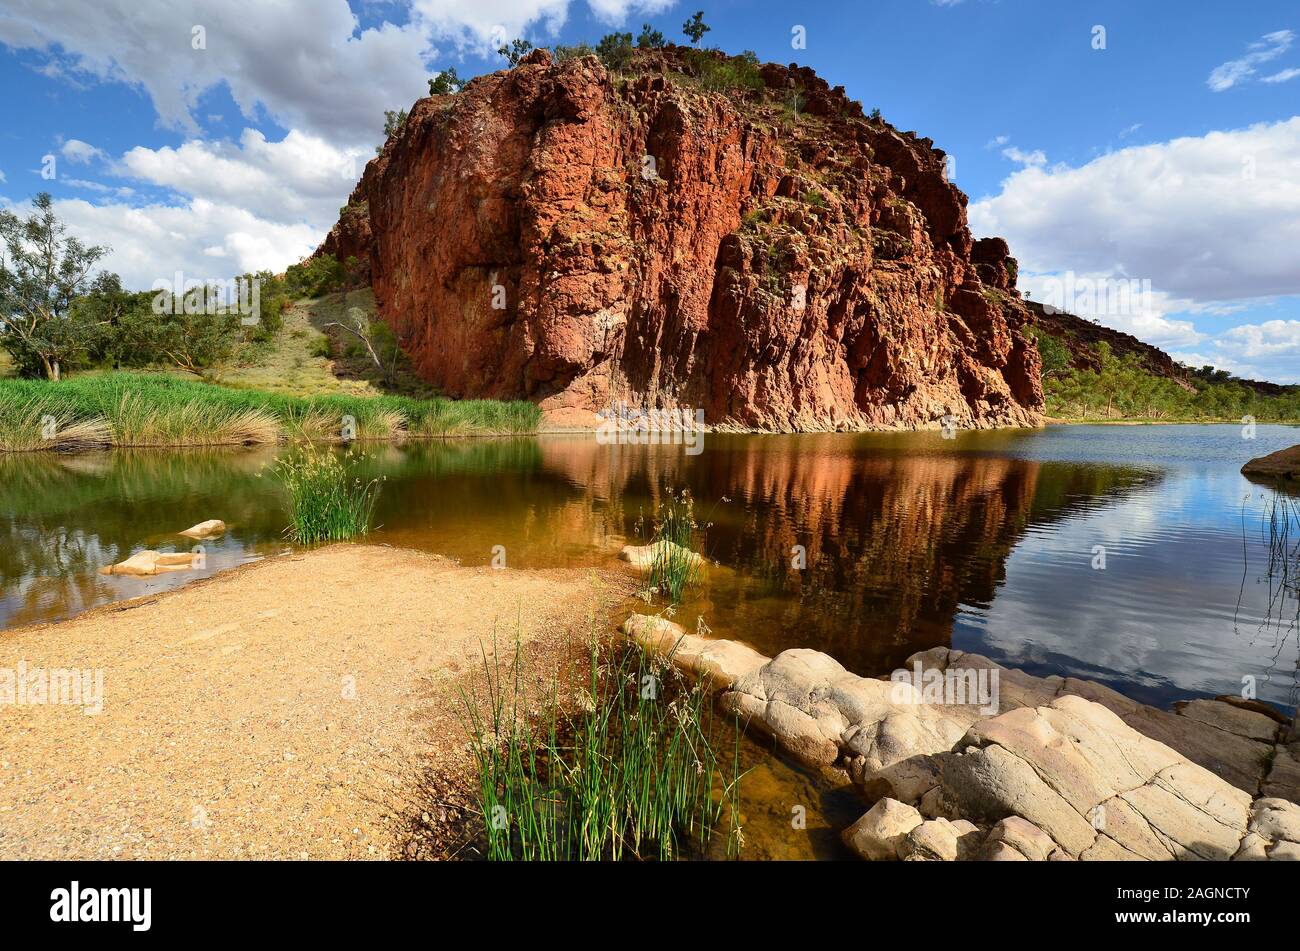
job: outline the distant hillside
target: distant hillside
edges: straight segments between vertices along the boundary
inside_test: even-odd
[[[1176,382],[1189,392],[1195,392],[1195,381],[1223,383],[1231,381],[1248,387],[1265,396],[1274,396],[1296,392],[1300,387],[1239,378],[1222,371],[1213,371],[1208,368],[1191,368],[1177,362],[1164,351],[1131,335],[1056,309],[1048,310],[1042,303],[1026,300],[1025,304],[1030,312],[1034,326],[1060,340],[1070,352],[1072,368],[1097,372],[1101,368],[1097,345],[1104,341],[1116,357],[1122,359],[1132,356],[1147,372]]]
[[[1236,420],[1248,416],[1264,421],[1300,422],[1300,387],[1242,379],[1209,367],[1193,368],[1180,364],[1163,351],[1127,334],[1061,311],[1046,309],[1041,303],[1025,301],[1042,360],[1042,377],[1049,415],[1064,419]]]

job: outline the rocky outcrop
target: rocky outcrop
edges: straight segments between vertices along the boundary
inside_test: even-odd
[[[799,430],[1036,425],[1043,407],[1038,358],[1005,243],[974,242],[966,224],[966,197],[945,179],[945,155],[927,139],[896,131],[806,69],[756,65],[704,51],[639,51],[624,72],[612,73],[592,55],[554,64],[546,51],[536,50],[513,69],[478,78],[457,95],[423,98],[368,168],[320,253],[357,258],[375,290],[380,315],[393,327],[423,377],[453,397],[531,398],[549,411],[592,413],[615,404],[703,410],[706,424],[716,428]]]
[[[887,681],[856,676],[819,651],[795,649],[769,659],[741,645],[698,637],[663,619],[635,616],[623,625],[625,633],[690,671],[697,656],[728,657],[706,668],[722,707],[769,736],[783,752],[835,781],[853,784],[873,807],[842,834],[846,845],[864,858],[905,860],[1300,859],[1300,786],[1293,771],[1300,748],[1294,725],[1265,706],[1232,698],[1190,701],[1171,713],[1142,706],[1100,685],[1068,678],[1041,678],[1002,668],[981,656],[938,647],[909,659],[910,674]],[[934,684],[995,685],[995,690],[957,698],[931,690]]]
[[[1300,482],[1300,445],[1298,445],[1250,460],[1242,467],[1241,471],[1245,476],[1272,480],[1286,480]]]

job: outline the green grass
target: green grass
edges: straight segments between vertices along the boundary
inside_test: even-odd
[[[0,379],[0,451],[138,446],[168,447],[270,443],[289,438],[336,442],[348,435],[360,440],[463,435],[504,435],[536,432],[541,411],[531,403],[486,400],[414,399],[410,397],[326,395],[305,397],[237,389],[160,374],[108,373],[76,376],[57,383],[38,380]],[[49,418],[55,419],[54,436],[49,437]]]
[[[601,647],[594,637],[589,650],[589,678],[578,688],[574,714],[565,713],[559,686],[545,700],[545,714],[529,718],[530,701],[522,686],[519,649],[509,670],[493,669],[484,657],[488,693],[484,699],[463,694],[472,751],[477,768],[484,854],[491,860],[575,860],[668,859],[701,856],[726,815],[730,816],[728,851],[738,846],[738,753],[721,761],[712,747],[712,704],[706,687],[688,685],[667,659],[649,656],[637,646]]]
[[[303,449],[277,461],[272,471],[289,492],[291,522],[287,532],[295,542],[306,544],[349,539],[368,532],[380,487],[380,479],[365,480],[355,472],[360,461],[351,450],[344,456],[328,450],[319,453],[310,443]]]
[[[649,586],[666,595],[674,604],[681,601],[686,588],[698,582],[700,576],[702,557],[693,549],[697,527],[694,517],[693,499],[687,489],[678,494],[668,493],[666,500],[660,507],[655,525],[654,556],[648,575]]]

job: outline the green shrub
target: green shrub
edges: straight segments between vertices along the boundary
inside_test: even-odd
[[[665,38],[662,32],[657,30],[653,29],[649,23],[644,23],[641,32],[637,38],[637,47],[641,49],[652,49],[663,48],[666,44]]]
[[[459,77],[454,67],[449,67],[436,76],[428,80],[429,95],[451,95],[459,92],[464,84]]]
[[[608,70],[623,70],[630,64],[633,56],[633,38],[631,33],[620,33],[616,32],[607,35],[600,40],[596,48],[596,52]]]
[[[291,266],[286,269],[285,292],[291,298],[316,297],[343,289],[347,283],[347,274],[344,264],[331,255],[320,255]]]
[[[555,58],[557,62],[565,62],[574,59],[586,56],[595,55],[596,51],[588,44],[584,42],[573,46],[567,46],[559,45],[555,46],[553,50]]]

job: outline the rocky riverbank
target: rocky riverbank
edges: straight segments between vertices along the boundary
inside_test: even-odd
[[[738,642],[699,637],[662,618],[634,615],[623,624],[625,634],[711,682],[723,707],[769,737],[781,751],[837,783],[854,785],[871,809],[843,833],[846,844],[865,859],[1300,860],[1300,727],[1264,705],[1232,698],[1189,701],[1168,712],[1137,703],[1101,685],[1073,678],[1039,677],[1004,668],[978,655],[938,647],[909,657],[909,676],[895,681],[858,677],[821,652],[796,648],[771,659]],[[950,693],[929,693],[935,684],[997,685],[973,702],[952,703]]]

